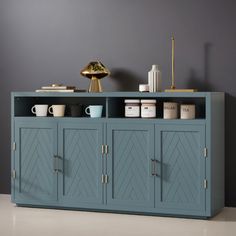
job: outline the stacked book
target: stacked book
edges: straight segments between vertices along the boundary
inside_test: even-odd
[[[86,90],[80,90],[74,86],[68,86],[57,84],[51,84],[53,85],[46,86],[42,86],[41,89],[38,89],[34,91],[36,92],[83,92]]]

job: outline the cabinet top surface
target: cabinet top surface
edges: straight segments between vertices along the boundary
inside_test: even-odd
[[[222,92],[157,92],[153,93],[145,92],[147,93],[135,92],[106,92],[98,93],[78,92],[71,93],[63,92],[13,92],[11,93],[13,97],[141,97],[139,98],[146,97],[207,97],[213,95],[224,95],[224,93]]]

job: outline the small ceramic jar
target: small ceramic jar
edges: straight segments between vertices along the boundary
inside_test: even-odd
[[[155,118],[156,116],[156,100],[146,99],[145,100],[141,100],[141,117],[144,118]]]
[[[164,119],[177,119],[178,117],[178,104],[174,102],[164,102],[163,107],[163,113]]]
[[[183,119],[195,119],[195,105],[186,104],[182,104],[180,108],[180,118]]]
[[[138,99],[126,99],[125,102],[125,117],[131,117],[135,118],[136,117],[140,117],[140,100]]]
[[[149,85],[147,84],[139,84],[139,91],[142,92],[149,92]]]

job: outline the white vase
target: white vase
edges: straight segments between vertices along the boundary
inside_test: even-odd
[[[158,67],[158,65],[152,65],[152,69],[148,72],[148,80],[149,88],[149,92],[157,92],[161,91],[161,72]]]

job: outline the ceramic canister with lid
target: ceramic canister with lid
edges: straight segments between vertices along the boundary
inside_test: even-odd
[[[125,102],[125,117],[131,117],[135,118],[136,117],[140,117],[140,100],[138,99],[126,99]]]
[[[145,100],[141,100],[141,117],[144,118],[155,118],[156,116],[156,100],[150,99],[143,99]]]
[[[149,92],[149,85],[147,84],[139,84],[139,91],[142,92]]]
[[[183,119],[195,119],[195,109],[196,111],[195,105],[191,104],[182,104],[180,107],[180,118]]]
[[[165,119],[177,119],[178,117],[178,104],[174,102],[164,102],[163,107],[164,120]]]

